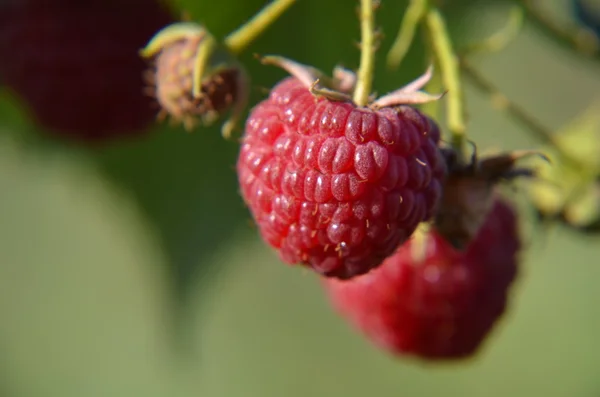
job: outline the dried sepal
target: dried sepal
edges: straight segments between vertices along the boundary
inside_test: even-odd
[[[333,101],[352,101],[352,94],[356,87],[357,77],[355,73],[339,66],[334,69],[332,77],[317,69],[280,56],[266,56],[261,58],[262,63],[280,67],[296,78],[316,96],[321,96]],[[367,106],[375,110],[387,107],[424,104],[441,99],[444,94],[430,94],[421,90],[431,79],[434,67],[430,66],[424,74],[403,87],[379,98],[372,96]]]
[[[479,159],[475,151],[470,161],[465,164],[461,162],[456,152],[449,148],[442,148],[448,167],[448,175],[444,185],[443,194],[440,205],[434,219],[434,226],[439,233],[457,249],[465,249],[479,231],[493,205],[496,195],[496,187],[498,183],[521,177],[535,177],[534,169],[517,167],[517,161],[532,156],[540,156],[544,159],[548,160],[541,152],[530,150],[523,150],[503,153],[484,157]]]

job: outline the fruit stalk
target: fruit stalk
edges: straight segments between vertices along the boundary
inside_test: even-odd
[[[448,128],[451,134],[451,141],[453,146],[460,155],[463,156],[466,137],[463,104],[463,95],[460,77],[460,72],[458,60],[453,48],[445,23],[441,14],[436,8],[432,7],[428,12],[426,18],[426,24],[433,51],[437,57],[437,61],[440,67],[442,80],[447,91],[447,116]]]
[[[192,89],[192,96],[195,98],[200,98],[202,94],[202,80],[209,65],[210,59],[217,47],[217,43],[213,36],[207,33],[200,45],[198,51],[194,64],[193,75],[193,79],[194,83]]]
[[[442,117],[442,109],[440,101],[430,101],[432,102],[425,103],[421,105],[421,110],[427,114],[437,119]],[[427,92],[443,92],[443,83],[441,77],[439,73],[433,73],[431,78],[427,85]],[[431,48],[426,48],[426,63],[430,63],[435,59],[435,55]],[[433,65],[437,70],[439,67],[439,65],[434,63]]]
[[[297,1],[295,0],[275,0],[264,8],[249,21],[230,34],[224,39],[224,43],[231,53],[238,54],[242,51],[261,34],[290,7]]]
[[[418,26],[426,14],[428,6],[428,0],[411,0],[405,12],[396,38],[388,54],[386,62],[389,69],[394,69],[398,68],[412,44]]]
[[[368,102],[372,87],[375,63],[375,58],[374,54],[375,48],[374,15],[375,2],[372,0],[360,0],[360,7],[361,41],[361,52],[360,63],[358,73],[358,79],[353,98],[354,102],[359,106],[365,106]]]

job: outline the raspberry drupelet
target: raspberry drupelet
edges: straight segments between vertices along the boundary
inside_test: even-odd
[[[415,82],[364,107],[357,106],[347,95],[357,81],[351,72],[338,68],[329,80],[314,69],[279,58],[268,58],[264,63],[276,63],[293,74],[275,86],[268,97],[253,109],[247,121],[237,165],[241,193],[265,241],[277,250],[283,262],[306,266],[327,277],[346,279],[363,274],[376,267],[410,237],[420,222],[430,219],[434,214],[442,193],[442,185],[446,171],[444,160],[437,147],[440,132],[436,123],[408,104],[432,100],[433,96],[417,91],[430,77],[430,71]],[[328,87],[317,88],[317,80],[327,82]]]

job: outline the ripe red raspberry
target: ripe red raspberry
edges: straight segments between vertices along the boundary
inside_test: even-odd
[[[441,186],[445,172],[445,164],[437,146],[440,136],[438,125],[413,107],[387,104],[393,102],[389,96],[383,97],[366,107],[358,107],[341,92],[321,91],[308,87],[315,71],[305,66],[284,64],[298,76],[287,78],[274,87],[269,97],[254,108],[248,118],[237,165],[241,193],[250,210],[263,238],[278,251],[283,262],[305,265],[326,276],[345,279],[362,274],[377,266],[411,235],[419,223],[432,217],[441,194]],[[348,92],[353,81],[349,72],[338,70],[339,86]],[[402,91],[402,100],[407,102],[407,91]]]
[[[149,37],[174,19],[161,0],[129,0],[125,1],[107,0],[23,0],[4,2],[0,7],[0,81],[20,97],[40,124],[59,135],[85,141],[97,141],[141,133],[154,121],[157,111],[152,105],[154,100],[143,93],[144,83],[142,76],[146,66],[138,53]]]
[[[409,355],[431,360],[454,359],[474,355],[505,310],[511,285],[517,274],[517,258],[520,247],[516,214],[506,202],[496,199],[483,225],[475,238],[464,251],[457,251],[436,231],[426,232],[422,239],[412,239],[401,247],[378,268],[365,275],[347,281],[327,279],[324,284],[335,308],[379,347],[396,355]]]

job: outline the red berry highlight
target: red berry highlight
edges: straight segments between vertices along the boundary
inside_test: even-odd
[[[437,125],[414,108],[407,106],[390,107],[377,110],[357,106],[350,101],[337,101],[314,95],[298,78],[290,77],[278,84],[271,92],[269,97],[254,108],[247,121],[237,165],[241,194],[247,204],[263,238],[278,251],[283,262],[308,266],[324,276],[346,279],[365,273],[377,266],[411,235],[420,222],[432,216],[439,200],[446,165],[437,147],[440,135]]]
[[[347,281],[326,279],[324,284],[334,306],[344,318],[359,329],[375,344],[394,355],[416,357],[432,360],[446,360],[462,358],[474,355],[505,310],[510,288],[517,275],[517,257],[521,246],[518,231],[517,218],[513,209],[507,203],[496,199],[486,220],[475,238],[464,251],[457,250],[443,237],[435,231],[428,232],[421,238],[412,239],[401,247],[378,268],[365,275]]]

